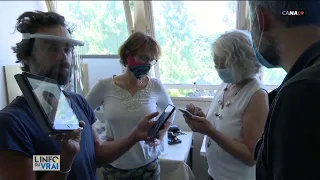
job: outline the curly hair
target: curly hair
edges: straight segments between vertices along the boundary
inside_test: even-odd
[[[232,30],[234,31],[229,31],[221,35],[213,44],[212,50],[214,55],[224,60],[226,65],[231,68],[234,79],[238,82],[244,79],[255,76],[260,72],[261,66],[256,59],[252,46],[252,39],[250,34],[248,31],[240,30]]]
[[[161,55],[161,49],[159,45],[155,39],[151,36],[146,34],[147,33],[140,32],[136,32],[132,34],[131,34],[129,38],[123,43],[119,49],[120,62],[125,68],[127,64],[127,59],[129,55],[130,55],[134,56],[137,53],[142,50],[146,50],[154,54],[155,55],[157,60]]]
[[[45,27],[49,27],[58,25],[63,26],[67,28],[70,34],[72,33],[72,29],[71,28],[67,26],[64,16],[62,16],[54,12],[49,12],[35,11],[33,12],[25,12],[22,14],[17,18],[17,22],[15,26],[15,30],[19,31],[21,33],[29,33],[31,34],[36,33],[39,28]],[[34,43],[34,39],[25,39],[15,44],[12,48],[13,51],[16,55],[17,60],[16,63],[21,63],[22,65],[21,70],[29,72],[30,70],[29,65],[25,64],[24,61],[29,57],[30,57],[32,52]]]

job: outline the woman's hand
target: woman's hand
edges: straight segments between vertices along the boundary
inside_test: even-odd
[[[137,126],[133,129],[132,134],[132,135],[136,141],[149,141],[150,139],[149,135],[149,131],[156,122],[157,121],[152,121],[153,118],[158,117],[156,116],[160,113],[158,112],[154,112],[156,113],[152,113],[145,116],[140,120]]]
[[[145,141],[147,145],[148,144],[151,148],[152,147],[160,145],[161,141],[158,139],[153,139],[155,140],[151,140]]]
[[[203,112],[201,108],[197,106],[195,106],[191,103],[186,105],[186,110],[190,112],[192,114],[200,117],[204,117],[206,116]]]
[[[184,115],[185,121],[189,127],[190,127],[192,131],[201,133],[202,134],[206,135],[210,132],[215,130],[215,128],[213,126],[206,118],[197,116],[192,116],[192,118],[189,118]]]

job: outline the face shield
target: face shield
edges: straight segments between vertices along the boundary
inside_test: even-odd
[[[31,58],[27,61],[31,62],[28,64],[30,69],[31,73],[50,78],[57,80],[58,84],[65,90],[83,94],[84,87],[83,86],[83,79],[84,77],[82,67],[82,60],[80,56],[84,43],[80,41],[71,38],[45,34],[38,34],[22,33],[22,39],[29,39],[35,42],[34,43],[31,54]]]

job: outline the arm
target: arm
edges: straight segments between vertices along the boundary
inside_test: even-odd
[[[118,139],[114,141],[108,134],[110,134],[109,129],[108,127],[107,129],[107,141],[102,142],[96,132],[96,129],[93,124],[97,121],[97,119],[92,109],[85,99],[81,98],[84,104],[85,109],[84,110],[87,115],[89,120],[90,120],[94,141],[95,153],[95,161],[97,166],[99,167],[105,164],[111,163],[112,162],[120,157],[139,141],[135,134],[136,133],[136,129],[135,129],[129,134],[128,135]],[[97,99],[101,99],[100,97],[98,98],[94,97],[94,95],[98,89],[100,85],[96,85],[96,88],[92,89],[91,93],[87,95],[87,100],[89,100],[94,104],[99,104],[95,102],[101,102]]]
[[[155,83],[154,90],[155,92],[158,96],[157,106],[162,109],[164,110],[168,105],[169,104],[173,105],[173,103],[167,91],[164,87],[160,81],[155,79]],[[174,111],[170,118],[168,120],[165,124],[163,129],[159,131],[159,139],[162,140],[164,136],[170,127],[170,126],[174,121],[176,113],[176,111]]]
[[[0,179],[3,180],[36,180],[37,178],[36,171],[33,171],[33,162],[32,157],[28,157],[23,153],[15,151],[9,150],[0,150]],[[43,180],[66,180],[68,176],[68,173],[64,174],[61,173],[56,171],[49,171],[40,179]],[[61,168],[60,166],[61,171],[66,171],[70,169],[71,169],[73,158],[71,159],[70,160],[68,156],[65,156],[61,155]],[[16,172],[18,171],[19,173]]]
[[[23,180],[33,180],[37,179],[35,170],[33,172],[33,164],[32,155],[35,154],[34,151],[32,141],[29,137],[26,130],[21,122],[17,119],[8,115],[2,114],[0,116],[0,180],[17,180],[15,179]],[[68,174],[64,174],[57,172],[47,172],[41,180],[63,180],[67,179]],[[61,156],[61,171],[68,171],[72,165],[73,157],[65,156],[62,152]]]
[[[143,117],[135,128],[128,135],[113,141],[106,141],[102,143],[98,137],[93,128],[93,133],[95,145],[95,154],[96,164],[99,166],[112,162],[120,157],[134,145],[139,141],[145,140],[149,140],[148,133],[150,129],[155,123],[155,122],[151,120],[158,115],[158,111],[147,115]]]
[[[226,136],[218,131],[216,129],[212,128],[207,135],[212,139],[225,151],[237,158],[244,163],[249,166],[253,166],[255,164],[254,155],[254,151],[256,143],[261,136],[263,132],[263,128],[268,114],[268,98],[267,93],[263,90],[258,90],[252,97],[249,103],[244,112],[243,117],[243,137],[244,135],[243,143]]]
[[[139,141],[148,139],[148,131],[155,123],[150,120],[155,117],[159,114],[157,112],[144,116],[137,126],[137,127],[132,130],[129,134],[121,138],[114,140],[108,136],[106,142],[102,142],[98,136],[94,127],[92,127],[92,131],[94,140],[95,156],[95,161],[97,166],[101,166],[112,162],[120,157]],[[97,120],[93,111],[89,104],[82,98],[84,105],[84,110],[89,120],[92,126]]]
[[[100,140],[94,129],[93,130],[94,141],[95,147],[95,159],[97,166],[101,166],[112,162],[120,157],[139,141],[139,140],[135,138],[134,132],[132,132],[128,135],[123,137],[116,140],[111,139],[113,138],[107,137],[107,141],[104,142],[100,141]]]
[[[98,107],[102,105],[103,101],[103,94],[104,94],[106,89],[104,84],[105,80],[99,80],[97,84],[89,91],[86,97],[85,97],[87,102],[91,107],[94,110]]]
[[[320,135],[319,131],[320,123],[319,104],[320,100],[319,91],[319,85],[315,85],[319,82],[313,83],[298,83],[287,86],[280,92],[278,101],[272,112],[272,116],[270,120],[269,131],[266,138],[270,145],[267,150],[268,165],[273,171],[273,176],[275,180],[306,179],[320,179],[319,169],[316,163],[320,161],[319,151],[320,153]]]

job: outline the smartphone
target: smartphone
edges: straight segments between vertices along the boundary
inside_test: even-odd
[[[79,128],[79,121],[76,115],[70,105],[65,94],[55,80],[48,78],[36,75],[29,73],[24,72],[21,74],[14,75],[22,92],[30,106],[30,107],[38,120],[44,132],[51,134],[56,134],[62,131],[70,131],[75,130]]]
[[[189,118],[192,118],[193,115],[188,111],[180,108],[178,110],[182,112],[183,114]]]
[[[174,106],[169,104],[160,116],[156,122],[150,130],[149,129],[148,135],[150,138],[151,139],[155,139],[157,136],[159,132],[164,125],[173,113],[175,111],[175,107]]]

